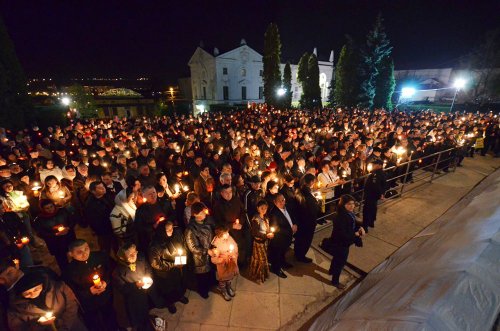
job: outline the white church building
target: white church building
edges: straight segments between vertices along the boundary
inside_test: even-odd
[[[197,48],[188,63],[191,74],[191,83],[193,102],[194,113],[202,112],[209,109],[210,105],[220,104],[235,105],[264,102],[263,89],[263,68],[262,55],[247,45],[243,38],[239,47],[221,54],[215,47],[212,54],[201,47]],[[333,50],[330,54],[329,61],[318,61],[320,76],[319,83],[323,103],[327,101],[329,87],[333,71]],[[292,79],[292,103],[298,103],[303,90],[297,80],[298,65],[291,63]],[[281,70],[282,76],[285,64],[281,64]],[[317,55],[316,48],[313,52]]]

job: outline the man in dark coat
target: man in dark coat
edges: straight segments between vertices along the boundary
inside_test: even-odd
[[[250,256],[251,249],[250,246],[251,237],[249,225],[246,219],[243,206],[237,195],[233,194],[233,188],[229,185],[226,184],[221,187],[221,199],[217,201],[214,206],[214,216],[216,224],[227,226],[230,230],[229,232],[238,245],[238,262],[240,266],[244,266]]]
[[[364,190],[363,221],[363,227],[366,233],[368,231],[368,227],[373,227],[376,219],[377,209],[377,204],[379,199],[384,199],[384,196],[386,188],[386,179],[384,171],[382,170],[383,162],[380,160],[376,160],[372,162],[373,166],[373,170],[370,174],[366,181],[366,184]]]
[[[111,271],[108,257],[104,252],[98,251],[91,252],[88,244],[85,240],[79,239],[74,241],[69,245],[68,254],[72,260],[63,271],[62,275],[65,282],[71,287],[82,307],[83,317],[87,327],[91,330],[112,330],[117,328],[113,307],[111,281]]]
[[[143,198],[147,200],[136,211],[135,221],[138,234],[138,250],[144,252],[148,250],[151,239],[152,241],[154,231],[160,223],[167,220],[167,216],[158,202],[158,198],[156,190],[154,186],[147,186],[142,189]]]
[[[158,287],[159,292],[165,300],[169,311],[172,314],[176,312],[175,302],[178,301],[186,305],[189,301],[185,295],[186,286],[182,270],[184,266],[180,257],[186,257],[187,252],[182,231],[178,228],[174,228],[173,223],[168,221],[159,226],[156,230],[154,238],[149,248],[149,259],[153,272],[154,280]],[[176,257],[180,260],[176,262]]]
[[[248,191],[244,195],[243,199],[244,205],[248,220],[251,220],[257,212],[257,202],[264,198],[262,193],[261,186],[261,181],[260,176],[254,175],[247,181],[250,187]]]
[[[297,227],[295,219],[286,209],[286,201],[284,197],[280,192],[274,196],[274,202],[275,208],[271,208],[270,219],[270,226],[275,228],[275,233],[274,238],[270,241],[268,250],[268,258],[271,265],[271,271],[282,278],[287,278],[286,274],[283,272],[283,268],[288,268],[293,266],[285,261],[285,255],[292,241],[293,234],[297,231]]]
[[[85,211],[86,219],[88,223],[97,236],[99,245],[102,251],[109,252],[112,246],[113,233],[109,216],[113,208],[113,202],[108,199],[106,195],[106,189],[104,183],[100,181],[95,181],[90,184],[90,194],[87,201]]]
[[[299,224],[297,233],[295,235],[295,242],[294,246],[295,256],[298,261],[306,263],[311,263],[312,259],[305,256],[311,245],[317,221],[316,221],[320,213],[320,207],[318,202],[311,192],[315,182],[315,176],[311,174],[306,174],[303,180],[303,184],[297,196],[298,205],[298,222]]]

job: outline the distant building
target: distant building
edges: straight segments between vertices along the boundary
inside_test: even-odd
[[[94,97],[99,117],[111,117],[115,116],[122,117],[138,117],[147,115],[152,113],[155,108],[155,103],[153,98],[147,98],[140,94],[132,90],[124,88],[116,88],[114,89],[110,89]]]
[[[239,47],[221,54],[215,47],[212,54],[201,47],[197,48],[188,63],[191,73],[191,88],[195,112],[207,110],[212,105],[218,104],[237,105],[251,102],[264,103],[263,88],[263,68],[262,55],[247,45],[243,38]],[[320,82],[322,101],[326,102],[333,69],[333,53],[328,61],[319,61]],[[291,64],[292,76],[292,102],[298,102],[303,91],[297,80],[297,65]],[[281,64],[281,72],[283,72],[285,64]]]

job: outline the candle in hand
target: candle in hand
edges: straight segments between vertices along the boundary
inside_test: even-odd
[[[144,289],[147,289],[151,287],[153,283],[153,281],[151,277],[146,276],[142,278],[142,282],[145,284],[141,287]]]
[[[62,199],[65,198],[65,194],[64,191],[60,190],[58,192],[58,197]]]
[[[49,321],[54,318],[53,313],[53,312],[48,311],[50,312],[46,312],[45,315],[41,316],[38,320],[38,322],[44,323],[45,322]]]
[[[275,231],[275,227],[270,227],[271,234],[272,233],[276,232]]]
[[[231,254],[234,250],[234,246],[235,245],[231,244],[229,246],[229,251]]]
[[[373,167],[372,163],[369,163],[367,166],[367,171],[370,172],[372,171]]]
[[[28,237],[22,237],[21,239],[21,243],[24,245],[28,244],[30,240],[29,239]]]
[[[57,227],[57,231],[60,232],[64,231],[65,229],[66,228],[62,225],[60,225]]]
[[[92,280],[94,284],[96,287],[100,287],[102,283],[101,282],[100,276],[97,274],[95,274],[92,278]]]

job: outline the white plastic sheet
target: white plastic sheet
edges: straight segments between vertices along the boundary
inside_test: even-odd
[[[420,234],[406,244],[392,256],[372,271],[366,278],[339,301],[327,309],[311,326],[311,331],[326,330],[454,330],[491,330],[500,309],[500,170],[497,170],[456,205]]]

